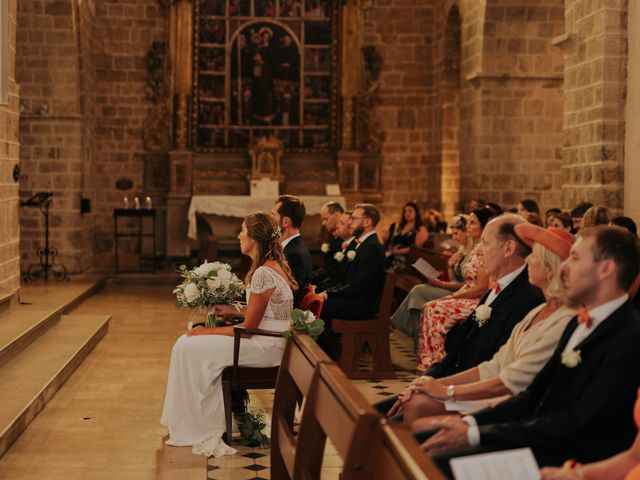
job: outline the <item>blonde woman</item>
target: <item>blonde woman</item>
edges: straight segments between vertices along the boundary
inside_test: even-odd
[[[170,436],[166,443],[173,446],[192,446],[193,453],[209,456],[232,455],[236,451],[225,444],[221,437],[225,430],[225,420],[220,375],[224,368],[231,365],[233,360],[233,327],[206,328],[196,327],[179,338],[173,347],[167,388],[161,423],[168,427]],[[243,325],[249,328],[261,328],[273,331],[286,331],[289,327],[289,320],[293,305],[292,289],[296,289],[296,283],[286,262],[280,241],[280,230],[275,218],[271,214],[258,212],[245,217],[239,237],[241,252],[252,259],[252,265],[246,279],[247,289],[247,305]],[[256,336],[242,340],[239,362],[242,366],[267,367],[280,365],[284,344],[281,338]],[[224,313],[224,308],[216,309]]]
[[[507,396],[519,393],[525,389],[552,355],[568,322],[576,315],[576,310],[569,306],[561,279],[560,263],[568,257],[574,237],[568,233],[552,227],[546,230],[531,224],[523,223],[515,226],[515,233],[527,244],[532,247],[532,252],[527,258],[529,282],[543,290],[546,302],[532,309],[514,329],[509,339],[491,359],[463,372],[436,380],[430,377],[417,378],[404,396],[412,399],[403,406],[405,422],[417,429],[427,428],[431,420],[424,418],[435,415],[453,415],[462,410],[471,410],[493,406]]]

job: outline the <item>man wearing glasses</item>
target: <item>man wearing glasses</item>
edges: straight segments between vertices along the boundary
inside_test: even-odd
[[[342,261],[348,263],[343,279],[337,284],[321,293],[324,298],[324,302],[321,317],[326,323],[325,331],[318,342],[327,353],[335,359],[340,359],[340,338],[332,331],[331,322],[333,318],[357,320],[363,320],[372,318],[376,315],[385,277],[384,267],[385,253],[376,234],[375,228],[380,219],[380,213],[374,205],[364,203],[356,205],[351,218],[351,232],[355,236],[357,244],[355,249],[347,253]]]

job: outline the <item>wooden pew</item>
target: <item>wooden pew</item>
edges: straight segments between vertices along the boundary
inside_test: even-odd
[[[277,380],[272,416],[271,445],[271,477],[275,479],[284,479],[293,477],[295,457],[298,443],[293,427],[296,406],[306,397],[309,391],[316,367],[319,363],[331,363],[331,359],[320,349],[312,338],[306,334],[293,331],[286,345]]]
[[[316,367],[303,411],[292,478],[299,479],[320,479],[326,439],[330,438],[344,464],[341,480],[370,479],[373,460],[370,443],[381,427],[380,416],[335,364],[319,363]],[[287,478],[272,475],[273,478]]]
[[[382,420],[382,426],[380,432],[372,446],[374,463],[369,479],[374,480],[385,480],[389,479],[400,480],[444,480],[445,477],[429,457],[421,451],[418,444],[408,428]]]

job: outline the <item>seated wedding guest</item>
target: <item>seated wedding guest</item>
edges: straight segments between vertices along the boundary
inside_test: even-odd
[[[545,227],[549,227],[553,226],[552,223],[553,219],[555,218],[557,214],[561,213],[561,209],[557,208],[551,208],[546,211],[545,216]]]
[[[500,205],[495,202],[487,202],[486,206],[490,208],[494,211],[495,215],[498,216],[504,213],[504,211]]]
[[[517,213],[524,218],[529,221],[530,214],[534,213],[540,216],[540,209],[536,201],[531,199],[523,199],[518,203],[517,207]]]
[[[616,225],[625,228],[635,235],[638,235],[638,228],[632,218],[626,217],[616,217],[611,221],[611,225]]]
[[[384,264],[384,250],[377,237],[375,228],[380,219],[380,213],[374,205],[363,203],[355,206],[351,220],[351,232],[356,238],[356,248],[345,255],[344,261],[348,262],[345,274],[340,282],[321,293],[324,299],[321,317],[325,322],[325,329],[318,343],[330,355],[335,359],[339,358],[340,338],[331,330],[331,322],[333,318],[352,320],[366,319],[373,318],[377,312],[379,300],[382,290],[385,277]]]
[[[552,467],[546,467],[541,470],[541,480],[604,480],[611,479],[640,480],[640,433],[637,434],[634,442],[630,448],[612,457],[602,461],[585,465],[582,465],[574,460],[569,460],[565,462],[562,468]],[[640,428],[640,388],[634,410],[634,419],[637,428]]]
[[[637,235],[637,227],[635,222],[630,217],[624,216],[619,216],[612,219],[611,222],[612,225],[616,225],[625,228],[635,235]]]
[[[557,229],[563,230],[567,232],[572,233],[573,222],[570,214],[566,212],[560,212],[555,215],[551,223],[551,226]]]
[[[323,264],[324,268],[327,268],[336,262],[334,258],[336,252],[341,250],[341,245],[344,240],[338,236],[337,231],[339,222],[345,210],[339,202],[331,201],[324,204],[320,210],[320,214],[322,225],[330,235],[330,240],[327,244],[322,244],[322,252],[324,255],[324,260]]]
[[[234,344],[233,327],[220,327],[214,328],[196,327],[179,338],[174,345],[172,352],[166,394],[161,421],[169,430],[169,438],[165,444],[173,446],[192,446],[193,453],[209,456],[232,455],[236,451],[224,443],[222,436],[226,429],[220,374],[225,367],[232,365]],[[274,331],[284,331],[289,329],[289,320],[293,305],[292,289],[296,289],[296,284],[285,259],[280,242],[280,235],[276,219],[268,213],[258,212],[245,217],[239,237],[241,252],[252,259],[252,265],[246,279],[247,289],[247,299],[246,316],[241,325],[252,328],[262,328]],[[284,347],[283,339],[263,336],[253,336],[242,340],[239,361],[239,365],[254,367],[271,367],[280,365]],[[220,306],[220,314],[231,311],[230,306]]]
[[[597,205],[589,208],[582,217],[581,224],[580,228],[582,229],[599,225],[609,225],[612,219],[612,215],[610,210],[603,206]]]
[[[469,316],[489,287],[489,277],[486,269],[481,266],[483,254],[480,239],[487,222],[494,216],[494,211],[487,207],[472,210],[466,226],[467,235],[475,243],[464,266],[464,283],[458,290],[443,298],[430,301],[423,305],[419,325],[419,342],[417,364],[417,371],[421,373],[427,370],[430,365],[441,360],[445,354],[445,335],[449,329]],[[438,285],[440,281],[435,279],[432,283]]]
[[[568,257],[574,238],[570,233],[551,228],[547,230],[531,224],[520,224],[515,226],[515,231],[519,238],[533,248],[527,259],[529,283],[542,289],[546,302],[534,308],[516,325],[507,341],[491,359],[465,371],[439,379],[424,377],[417,379],[403,395],[404,422],[415,429],[427,426],[423,417],[436,415],[455,414],[459,411],[484,408],[495,405],[509,396],[523,391],[547,362],[553,353],[567,324],[577,313],[576,309],[569,307],[561,277],[561,263]]]
[[[398,224],[392,223],[389,229],[385,240],[386,254],[386,259],[385,266],[387,270],[394,272],[405,268],[407,265],[408,256],[411,246],[422,248],[427,240],[429,234],[426,227],[423,222],[418,205],[413,202],[409,202],[404,205],[402,217]]]
[[[448,260],[448,274],[449,282],[437,279],[427,279],[427,283],[414,286],[395,312],[390,318],[391,323],[402,332],[414,339],[414,352],[417,352],[420,314],[423,305],[428,301],[443,297],[461,288],[465,281],[464,266],[475,243],[473,239],[466,234],[467,215],[460,215],[452,219],[452,237],[460,247]]]
[[[312,273],[311,282],[315,287],[315,291],[319,293],[336,284],[341,281],[350,263],[347,256],[348,252],[355,249],[356,245],[355,238],[351,233],[351,221],[352,211],[345,211],[341,216],[336,233],[339,238],[344,238],[339,249],[334,255],[334,263],[325,269],[321,269]]]
[[[483,264],[490,276],[497,279],[497,285],[482,298],[480,305],[490,306],[490,316],[479,325],[475,311],[463,322],[459,323],[447,333],[445,344],[446,355],[441,361],[433,365],[427,370],[426,375],[436,378],[440,378],[464,371],[490,359],[507,340],[516,324],[521,321],[530,310],[544,301],[544,297],[540,289],[529,284],[527,269],[524,260],[531,252],[530,248],[517,237],[514,230],[515,225],[525,223],[524,218],[514,214],[505,214],[488,222],[482,234],[483,255]],[[392,396],[374,405],[381,413],[388,413],[393,405],[402,406],[397,396]]]
[[[633,408],[640,379],[640,315],[629,300],[627,290],[638,274],[640,263],[640,241],[624,228],[609,226],[596,226],[581,231],[562,267],[562,277],[569,301],[582,306],[578,315],[569,322],[552,357],[534,379],[527,389],[492,408],[461,418],[433,419],[430,426],[438,431],[423,444],[423,449],[430,454],[446,453],[435,458],[441,468],[446,469],[450,458],[466,454],[526,447],[531,448],[540,466],[560,465],[567,457],[583,463],[601,460],[626,450],[638,433],[628,417]]]
[[[581,228],[581,224],[582,218],[587,210],[594,205],[590,202],[580,202],[575,208],[570,211],[570,215],[572,219],[572,229],[571,233],[575,235]]]
[[[300,229],[306,214],[305,206],[299,198],[291,195],[281,195],[276,202],[271,212],[276,219],[281,230],[281,242],[287,262],[296,281],[298,288],[295,293],[296,299],[299,292],[302,292],[309,282],[312,268],[311,257],[308,249],[300,234]]]

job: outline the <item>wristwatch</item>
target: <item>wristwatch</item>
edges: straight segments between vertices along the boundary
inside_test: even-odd
[[[454,401],[455,393],[455,385],[451,384],[447,386],[447,390],[446,391],[449,401]]]

